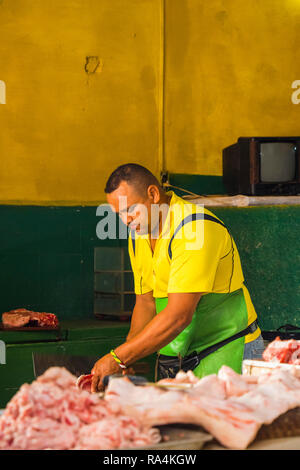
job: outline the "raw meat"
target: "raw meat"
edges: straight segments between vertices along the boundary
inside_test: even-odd
[[[163,379],[158,382],[160,384],[188,384],[192,384],[194,388],[195,393],[199,394],[202,393],[210,396],[224,399],[226,396],[226,388],[224,383],[218,379],[217,375],[213,374],[205,377],[200,380],[194,375],[192,371],[188,371],[186,374],[184,371],[179,371],[174,379]]]
[[[263,353],[262,357],[266,361],[276,362],[281,363],[287,363],[296,365],[300,365],[300,342],[294,339],[286,340],[281,340],[279,336],[269,344]]]
[[[34,450],[53,449],[57,450],[78,449],[111,449],[130,448],[159,442],[160,435],[158,430],[143,426],[137,418],[126,416],[118,403],[109,403],[94,394],[76,389],[76,377],[63,368],[54,367],[49,369],[32,384],[24,384],[8,404],[3,414],[0,418],[0,450]]]
[[[179,371],[174,379],[167,378],[165,379],[161,379],[158,383],[165,384],[171,383],[173,384],[177,383],[179,384],[184,383],[193,384],[197,384],[199,383],[199,379],[194,375],[192,371],[189,371],[185,372],[181,370],[182,371]]]
[[[35,326],[52,328],[56,328],[58,325],[58,320],[56,315],[51,313],[40,312],[36,312],[25,309],[16,309],[2,314],[2,323],[5,328],[17,328],[28,326]]]
[[[224,366],[219,370],[218,377],[224,385],[225,387],[227,397],[232,396],[240,396],[250,391],[253,387],[243,376],[236,374],[230,367]]]
[[[23,311],[22,312],[21,309],[18,310],[5,313],[2,314],[2,322],[4,327],[22,327],[29,323],[30,319],[30,315],[24,308]]]
[[[245,449],[253,440],[262,425],[271,423],[279,416],[289,410],[300,406],[300,381],[292,371],[283,371],[277,369],[250,380],[247,376],[238,375],[230,368],[223,366],[217,375],[208,376],[202,379],[195,378],[193,387],[184,391],[168,391],[155,387],[136,387],[126,378],[111,379],[104,397],[109,403],[122,404],[126,413],[140,420],[149,426],[154,426],[172,423],[188,423],[200,425],[213,435],[220,443],[229,448],[238,449]],[[180,375],[173,380],[183,380],[182,373]],[[211,393],[214,385],[215,393]]]
[[[78,377],[76,384],[77,388],[81,389],[82,390],[91,391],[92,379],[93,375],[92,374],[88,374],[86,375],[82,375]]]
[[[131,447],[139,447],[148,445],[151,443],[159,442],[160,438],[158,430],[154,428],[144,431],[142,430],[141,426],[137,426],[137,420],[129,416],[122,415],[117,420],[116,418],[99,420],[89,425],[84,426],[79,430],[78,443],[75,448],[75,450],[92,450],[119,449]]]

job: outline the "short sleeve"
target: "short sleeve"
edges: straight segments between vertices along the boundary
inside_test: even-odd
[[[128,249],[134,280],[134,288],[135,294],[140,295],[144,294],[153,290],[152,282],[153,272],[151,268],[151,262],[145,262],[142,253],[137,253],[137,251],[140,252],[141,246],[137,246],[139,247],[136,251],[137,245],[140,245],[141,239],[139,242],[135,241],[135,252],[133,248],[133,243],[131,235],[128,240]]]
[[[188,228],[184,226],[178,233],[171,243],[170,272],[168,287],[168,293],[213,292],[214,283],[220,258],[222,255],[227,238],[227,230],[220,225],[210,221],[199,220],[188,223]]]

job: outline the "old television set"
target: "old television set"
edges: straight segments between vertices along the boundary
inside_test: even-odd
[[[300,137],[240,137],[235,144],[229,146],[223,149],[223,182],[226,190],[229,195],[241,194],[250,195],[293,195],[300,194]]]

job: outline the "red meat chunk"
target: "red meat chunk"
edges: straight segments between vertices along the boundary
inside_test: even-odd
[[[267,347],[263,353],[263,359],[268,362],[270,361],[273,362],[295,364],[295,365],[299,364],[300,348],[300,341],[294,339],[286,340],[281,340],[279,336],[267,346]]]
[[[2,323],[5,328],[13,328],[29,326],[50,327],[54,328],[58,326],[58,319],[56,315],[52,313],[40,312],[36,312],[21,308],[9,311],[2,314]]]

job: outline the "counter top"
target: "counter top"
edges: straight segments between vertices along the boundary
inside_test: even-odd
[[[191,197],[191,195],[183,198],[195,204],[200,204],[205,206],[218,207],[238,207],[261,206],[266,206],[273,205],[271,206],[282,205],[300,205],[300,195],[290,196],[257,196],[237,195],[233,196],[217,195],[210,196],[201,196],[203,197],[195,196]]]
[[[246,450],[300,450],[300,436],[296,436],[294,437],[280,438],[257,441],[250,445]],[[229,450],[219,444],[215,440],[208,443],[204,446],[203,450]]]
[[[27,331],[9,330],[4,329],[0,331],[0,339],[7,344],[13,344],[37,342],[66,341],[70,340],[104,338],[113,334],[116,337],[126,335],[129,330],[130,325],[129,322],[111,321],[104,321],[91,318],[86,319],[66,320],[60,322],[58,329],[48,330],[37,329],[36,331],[30,330]]]

